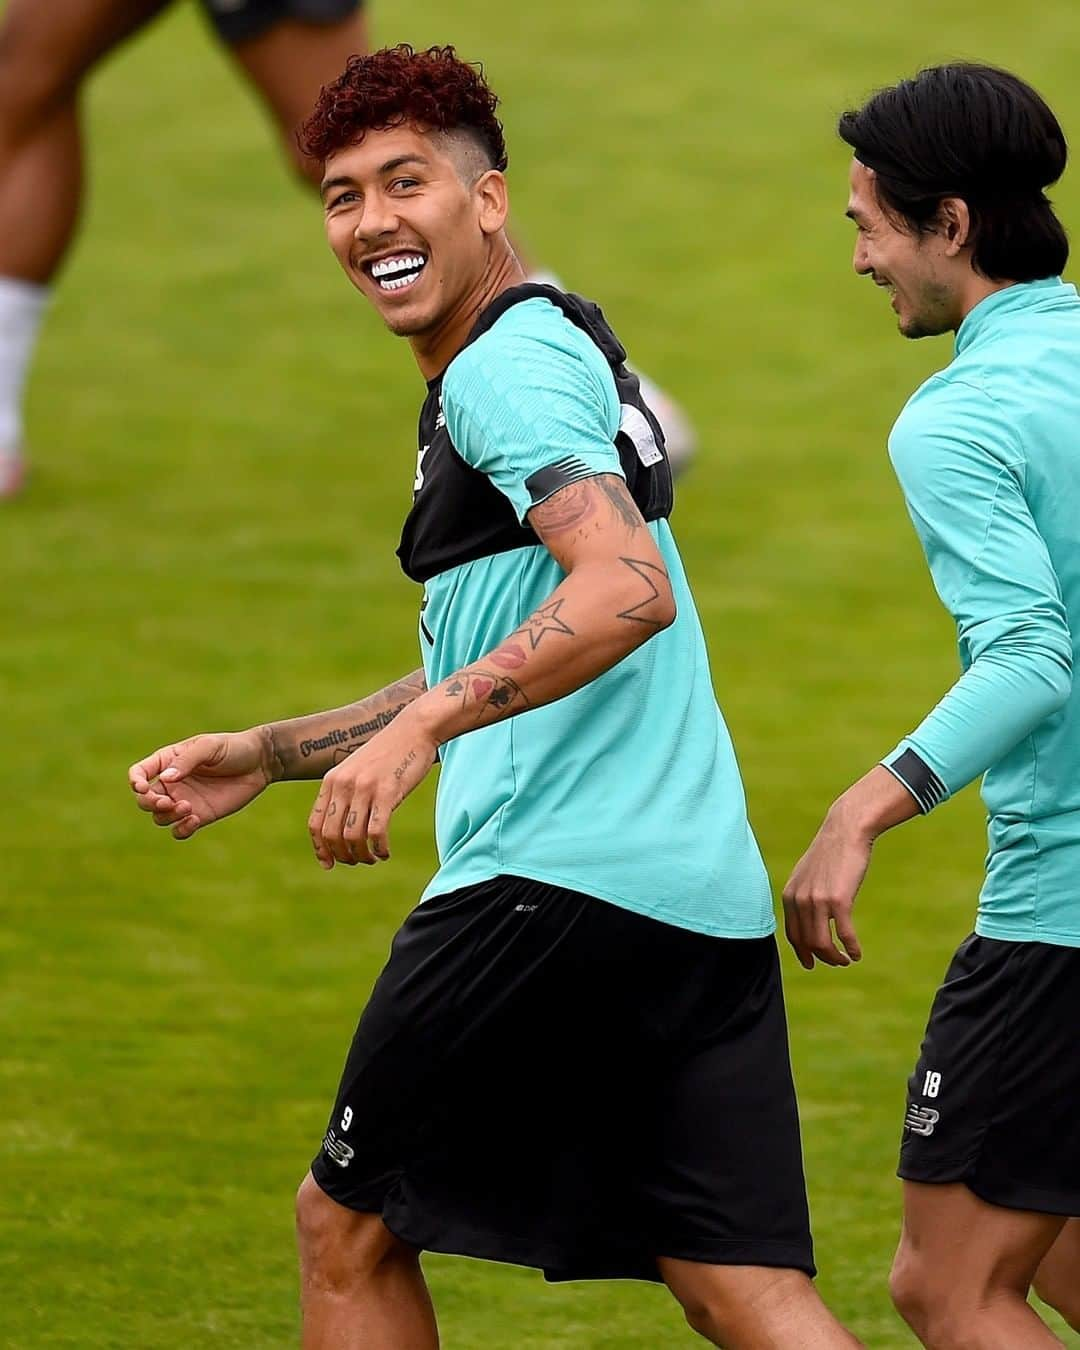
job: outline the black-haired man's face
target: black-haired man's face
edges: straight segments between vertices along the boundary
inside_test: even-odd
[[[458,154],[453,139],[407,125],[368,133],[360,144],[345,147],[327,159],[322,187],[327,235],[336,257],[354,285],[369,299],[395,335],[414,337],[435,332],[482,285],[490,255],[491,240],[503,222],[493,217],[490,199],[478,184],[468,182],[468,146]]]
[[[847,214],[854,221],[858,232],[852,265],[858,275],[871,277],[875,284],[890,290],[900,333],[909,338],[932,336],[956,329],[961,317],[955,283],[955,266],[945,253],[940,235],[905,230],[881,208],[875,188],[873,171],[853,159],[850,176],[850,191]]]

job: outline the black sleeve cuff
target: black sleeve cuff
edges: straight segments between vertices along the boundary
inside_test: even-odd
[[[908,748],[881,763],[905,786],[915,799],[921,813],[926,814],[948,797],[948,789],[940,778],[913,749]]]

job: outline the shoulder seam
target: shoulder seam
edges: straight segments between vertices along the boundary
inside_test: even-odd
[[[945,387],[956,386],[974,392],[990,403],[999,415],[1014,446],[1013,457],[1004,468],[1012,467],[1014,463],[1026,469],[1027,461],[1022,449],[1022,442],[1012,421],[1008,416],[1000,403],[987,390],[967,380],[959,378],[949,378],[946,372],[939,371],[928,378],[921,388],[937,383]],[[910,408],[910,402],[902,411],[897,421],[898,426]]]

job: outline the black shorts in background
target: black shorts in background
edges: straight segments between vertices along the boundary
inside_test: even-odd
[[[222,39],[230,45],[249,41],[260,36],[281,21],[290,20],[320,24],[337,23],[361,9],[360,0],[201,0],[204,9]]]
[[[314,1177],[327,1194],[348,1208],[379,1213],[392,1231],[414,1247],[540,1267],[549,1278],[658,1278],[657,1255],[714,1263],[814,1269],[777,950],[773,938],[740,940],[707,937],[632,913],[607,902],[520,878],[503,877],[423,902],[404,922],[357,1028]]]
[[[1069,1216],[1080,1213],[1080,949],[1035,942],[1009,942],[972,935],[959,947],[934,1002],[916,1071],[910,1079],[899,1170],[901,1179],[930,1183],[961,1182],[982,1199],[999,1206]]]

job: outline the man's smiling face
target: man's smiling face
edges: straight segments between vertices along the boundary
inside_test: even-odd
[[[429,132],[410,124],[368,132],[360,143],[342,147],[326,160],[322,190],[329,244],[351,281],[373,304],[395,335],[413,337],[433,332],[482,284],[490,253],[490,204],[477,189],[488,171],[481,154],[466,134]]]
[[[890,289],[900,332],[909,338],[937,335],[955,329],[960,321],[954,276],[955,266],[949,262],[943,237],[937,232],[921,233],[903,228],[880,206],[872,172],[856,159],[851,164],[848,214],[859,230],[852,263],[857,274],[870,276],[876,285]]]

